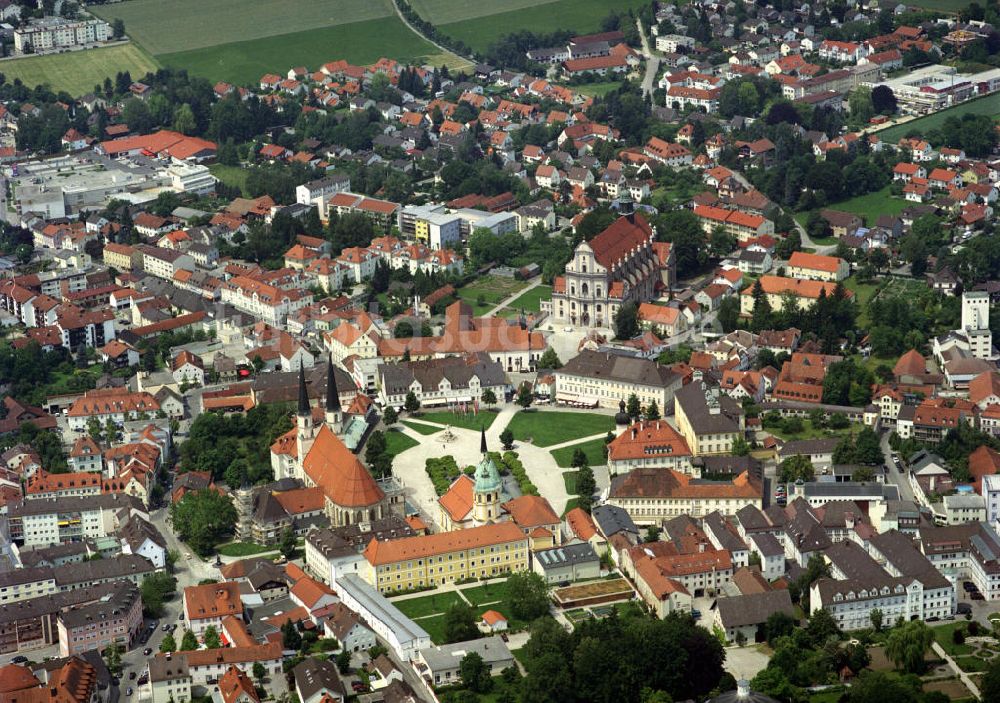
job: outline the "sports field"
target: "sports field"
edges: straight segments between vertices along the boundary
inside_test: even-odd
[[[477,3],[469,3],[458,0],[420,0],[435,7],[439,22],[435,22],[430,15],[422,15],[426,19],[439,25],[439,29],[448,35],[463,41],[475,50],[482,51],[502,36],[521,30],[528,30],[537,33],[546,33],[562,29],[583,34],[600,31],[600,22],[614,10],[622,11],[648,4],[646,0],[619,0],[611,4],[606,0],[555,0],[545,3],[525,3],[521,0],[487,0]],[[448,18],[456,18],[465,16],[448,22]]]
[[[132,0],[125,2],[90,7],[93,13],[107,20],[123,19],[128,35],[154,55],[168,54],[280,35],[386,17],[393,13],[391,0],[284,0],[280,2],[255,0]],[[282,74],[295,64],[289,63],[274,69]],[[336,42],[327,47],[332,54],[336,49]]]
[[[369,64],[384,56],[402,61],[431,62],[430,56],[441,57],[436,48],[411,31],[397,17],[391,17],[224,44],[173,53],[160,54],[157,58],[165,65],[179,67],[214,81],[222,80],[241,84],[254,83],[267,72],[283,74],[290,68],[303,65],[313,70],[323,63],[343,58],[355,64]]]
[[[1000,116],[1000,92],[985,97],[959,104],[953,107],[943,110],[876,132],[879,136],[883,143],[893,144],[903,137],[912,132],[923,134],[930,130],[941,126],[950,117],[960,118],[966,114],[983,114],[995,117]]]
[[[24,57],[0,62],[0,71],[9,83],[19,78],[29,88],[45,83],[57,92],[64,90],[75,97],[90,92],[107,77],[113,78],[120,71],[128,71],[135,79],[157,69],[159,64],[155,60],[132,43],[117,46],[56,54]]]

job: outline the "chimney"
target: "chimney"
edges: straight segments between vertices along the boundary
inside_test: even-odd
[[[633,440],[635,440],[637,436],[637,431],[635,427],[633,427],[631,431],[631,436]]]

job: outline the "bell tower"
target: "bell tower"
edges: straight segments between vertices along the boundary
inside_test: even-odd
[[[481,450],[482,458],[476,469],[474,477],[473,500],[473,519],[475,523],[482,524],[496,521],[500,516],[501,483],[499,472],[488,452],[484,428],[481,428]]]
[[[343,420],[342,409],[336,384],[334,369],[332,362],[332,357],[328,355],[327,364],[327,387],[325,403],[325,423],[330,430],[338,435],[343,428]]]
[[[296,476],[301,477],[301,467],[308,449],[315,437],[315,432],[305,379],[303,366],[300,362],[299,375],[298,404],[296,420],[297,432],[297,463]]]

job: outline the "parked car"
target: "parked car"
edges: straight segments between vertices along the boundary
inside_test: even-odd
[[[957,608],[957,612],[962,615],[971,614],[972,608],[969,603],[958,603]]]
[[[146,656],[150,656],[152,652],[151,648],[148,647],[143,650],[143,655]]]
[[[699,619],[702,615],[701,611],[693,608],[691,612],[692,617],[696,619]]]
[[[23,655],[17,655],[11,659],[11,662],[15,664],[22,664],[28,662],[28,658]]]
[[[130,687],[128,687],[126,691],[126,696],[132,696],[133,692],[133,689]]]

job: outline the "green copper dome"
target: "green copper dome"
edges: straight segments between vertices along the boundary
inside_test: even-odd
[[[481,450],[483,457],[481,461],[478,465],[475,472],[475,480],[474,493],[485,493],[499,491],[501,485],[501,481],[498,469],[487,451],[485,435],[485,430],[481,428]]]

